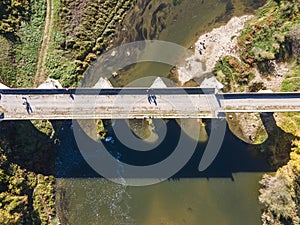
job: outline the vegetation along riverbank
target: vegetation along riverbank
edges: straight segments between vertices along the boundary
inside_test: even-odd
[[[300,87],[299,66],[300,66],[299,49],[300,2],[297,0],[279,0],[277,1],[269,1],[261,8],[257,11],[255,16],[249,20],[237,39],[239,52],[239,56],[225,55],[218,61],[215,67],[215,73],[218,80],[223,83],[225,87],[224,91],[256,91],[269,89],[275,91],[300,91]],[[270,139],[260,146],[260,151],[265,151],[271,165],[275,168],[279,168],[274,175],[265,175],[261,181],[262,187],[260,191],[259,201],[263,204],[262,224],[299,224],[300,218],[300,212],[299,208],[300,202],[300,172],[299,149],[300,113],[275,113],[270,115],[259,115],[255,116],[238,114],[234,115],[235,119],[235,124],[229,121],[229,127],[241,127],[235,132],[243,132],[243,120],[256,130],[256,135],[253,136],[250,141],[260,143],[266,141],[266,132],[262,132],[262,128],[266,130]],[[261,120],[260,127],[255,124],[256,120]],[[249,138],[245,131],[243,139]]]
[[[177,19],[166,17],[171,8],[186,3],[182,1],[168,1],[168,4],[156,5],[150,1],[119,0],[2,0],[0,6],[0,82],[10,87],[32,87],[47,77],[59,80],[63,87],[76,87],[87,69],[97,57],[113,44],[123,43],[125,36],[131,41],[148,38],[168,37],[164,32],[167,21]],[[252,16],[235,17],[232,22],[239,25],[228,39],[230,49],[225,49],[203,72],[209,69],[222,84],[226,92],[243,91],[257,92],[261,90],[284,91],[300,91],[300,11],[300,0],[270,0]],[[63,125],[62,121],[20,121],[16,122],[0,122],[0,224],[59,224],[55,208],[55,146],[59,144],[58,136]],[[262,178],[259,200],[263,207],[262,224],[299,224],[300,218],[300,113],[276,113],[266,115],[254,114],[233,114],[228,117],[228,124],[233,133],[241,139],[253,145],[253,149],[263,151],[271,166],[278,171],[273,174],[266,175]],[[137,9],[150,14],[152,6],[161,9],[152,14],[151,21],[135,20],[137,26],[127,27],[127,31],[123,29],[124,18],[133,6]],[[209,47],[208,40],[204,45],[202,38],[210,33],[201,36],[195,48],[200,59],[208,55]],[[98,133],[105,136],[103,124],[100,120]],[[140,14],[134,13],[127,18],[129,23]],[[132,29],[139,29],[138,35],[127,35]],[[224,6],[228,11],[233,10],[229,0]],[[181,35],[178,40],[174,37],[174,42],[185,44]],[[185,77],[182,83],[190,79],[197,79],[197,77]],[[212,19],[210,23],[217,22]],[[154,26],[150,25],[153,20]]]
[[[198,80],[203,74],[213,72],[214,76],[224,85],[223,92],[237,92],[278,91],[289,92],[300,91],[299,63],[300,25],[300,2],[296,0],[288,1],[269,1],[252,16],[234,17],[227,24],[202,35],[195,44],[195,54],[186,60],[186,66],[178,68],[178,78],[181,83],[194,84],[193,80]],[[261,182],[262,186],[259,199],[263,206],[262,224],[299,224],[300,185],[299,180],[299,151],[300,113],[279,113],[269,114],[247,113],[232,113],[227,115],[227,120],[230,130],[238,137],[247,143],[254,144],[251,149],[264,152],[271,167],[279,170],[273,175],[265,175]]]
[[[0,2],[0,82],[9,87],[30,87],[37,86],[48,77],[58,79],[64,87],[76,86],[78,81],[87,67],[105,48],[114,34],[115,27],[122,22],[123,17],[135,1],[131,0],[114,0],[110,1],[100,0],[76,1],[60,0],[5,0]],[[59,224],[55,208],[55,145],[59,143],[57,136],[63,124],[59,121],[54,122],[44,121],[20,121],[18,122],[1,122],[0,128],[0,224]]]

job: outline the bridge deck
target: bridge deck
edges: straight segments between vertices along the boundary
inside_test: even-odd
[[[106,119],[127,119],[151,117],[158,118],[216,118],[220,116],[220,112],[272,112],[276,111],[283,112],[300,111],[300,93],[249,93],[213,94],[211,89],[188,88],[188,89],[177,88],[165,89],[151,89],[150,92],[156,96],[157,106],[152,102],[150,105],[147,97],[148,89],[104,89],[100,90],[90,89],[72,90],[60,89],[47,90],[39,89],[6,89],[1,90],[0,111],[4,113],[4,120],[49,119],[95,119],[99,118]]]

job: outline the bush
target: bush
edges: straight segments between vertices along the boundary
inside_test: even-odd
[[[246,88],[246,86],[249,82],[254,76],[253,72],[249,65],[242,62],[238,59],[232,56],[224,56],[222,59],[217,62],[215,67],[214,69],[217,76],[217,78],[224,86],[224,91],[227,92],[232,90],[235,91],[239,91],[244,88]]]
[[[260,182],[261,186],[259,200],[264,206],[263,210],[262,219],[263,225],[286,225],[284,224],[296,225],[300,224],[300,207],[299,209],[300,201],[300,155],[296,153],[295,149],[299,151],[300,147],[299,142],[295,142],[296,147],[294,148],[294,152],[291,153],[291,159],[288,164],[279,169],[274,176],[268,175],[264,175],[262,180]]]
[[[242,60],[252,66],[258,64],[258,68],[263,72],[268,72],[268,65],[269,61],[274,59],[279,60],[285,60],[292,57],[291,45],[288,36],[289,31],[293,29],[294,25],[300,23],[299,4],[295,1],[281,1],[279,5],[274,1],[271,0],[257,12],[258,17],[256,17],[248,23],[238,39],[238,43],[242,50],[241,55]]]

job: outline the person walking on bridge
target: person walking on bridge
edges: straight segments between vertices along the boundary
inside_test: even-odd
[[[27,99],[26,97],[22,97],[23,100],[25,100],[25,102],[23,102],[23,105],[26,105],[26,110],[28,114],[32,113],[33,111],[30,104]]]
[[[151,95],[151,99],[152,98],[155,105],[156,106],[157,106],[156,97],[155,95]]]
[[[152,100],[151,95],[148,95],[148,101],[151,105]]]

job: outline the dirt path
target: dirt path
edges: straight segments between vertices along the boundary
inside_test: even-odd
[[[47,8],[46,12],[45,25],[43,35],[42,42],[39,54],[37,68],[35,76],[34,85],[36,87],[46,80],[45,61],[46,63],[47,56],[47,52],[50,41],[54,18],[53,1],[54,0],[47,0]]]

